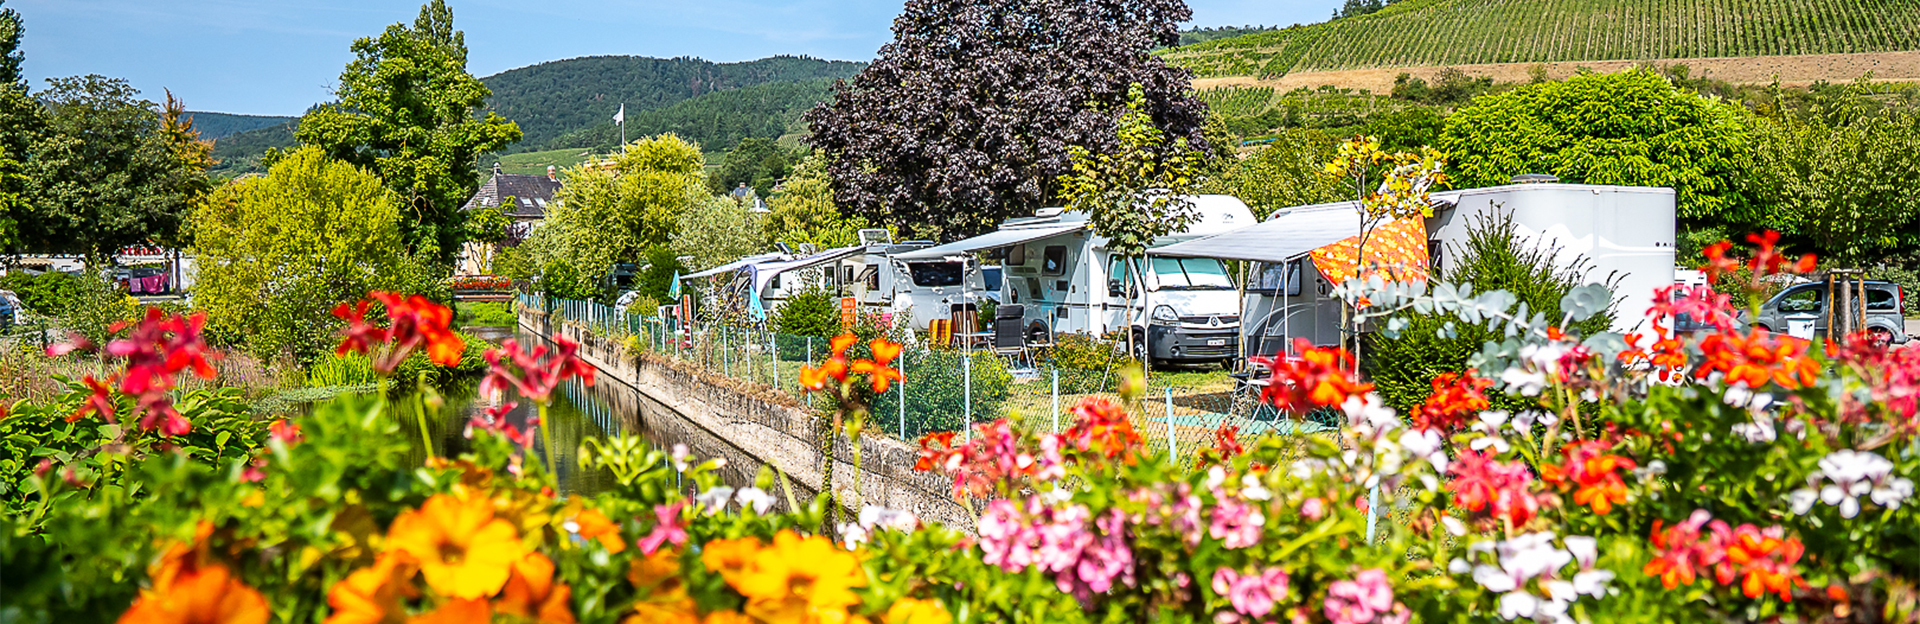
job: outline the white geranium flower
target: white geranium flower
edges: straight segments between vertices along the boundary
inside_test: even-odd
[[[695,496],[696,502],[705,508],[707,514],[712,515],[722,511],[732,498],[735,492],[734,488],[723,486],[716,486]]]
[[[683,472],[687,470],[689,466],[688,459],[690,452],[689,448],[684,443],[677,443],[671,446],[670,456],[676,471]]]
[[[1242,488],[1240,494],[1244,499],[1258,501],[1266,501],[1272,499],[1272,493],[1262,483],[1255,473],[1246,473],[1241,480]]]
[[[1426,459],[1434,468],[1437,473],[1444,474],[1449,464],[1449,460],[1444,450],[1444,443],[1436,430],[1414,430],[1410,429],[1401,435],[1399,442],[1400,447],[1413,456]]]
[[[735,500],[740,503],[743,509],[752,509],[756,515],[765,515],[775,502],[773,497],[768,493],[756,487],[746,487],[738,490],[735,495]]]
[[[1501,373],[1500,380],[1504,386],[1513,391],[1524,396],[1539,396],[1547,384],[1546,375],[1542,372],[1528,371],[1518,367],[1511,367]]]

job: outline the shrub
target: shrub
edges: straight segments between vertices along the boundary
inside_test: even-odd
[[[22,272],[12,273],[0,278],[0,286],[15,293],[32,312],[45,316],[56,316],[64,310],[68,303],[78,296],[79,278],[74,274],[57,271],[51,271],[35,275],[30,275]]]
[[[825,340],[841,333],[840,316],[836,298],[825,290],[816,288],[803,291],[789,298],[773,315],[773,326],[777,332],[797,336],[805,336]]]
[[[1510,215],[1479,217],[1469,225],[1467,240],[1459,247],[1450,247],[1446,256],[1456,261],[1435,274],[1434,279],[1472,286],[1474,293],[1508,290],[1531,312],[1557,320],[1563,315],[1559,300],[1571,289],[1583,283],[1587,260],[1582,256],[1567,264],[1554,263],[1555,249],[1518,237]],[[1487,344],[1505,337],[1485,323],[1467,323],[1447,314],[1408,311],[1392,317],[1406,325],[1394,331],[1377,331],[1369,336],[1362,366],[1387,405],[1406,414],[1418,407],[1431,391],[1431,380],[1440,373],[1467,370],[1469,359]],[[1612,321],[1612,311],[1578,322],[1570,330],[1585,336],[1607,330]],[[1505,394],[1489,393],[1496,408],[1518,411],[1531,403]]]
[[[1083,333],[1058,334],[1054,338],[1055,346],[1043,354],[1042,362],[1061,368],[1061,392],[1071,394],[1082,394],[1108,391],[1119,377],[1119,372],[1138,365],[1138,361],[1117,347],[1118,334],[1100,340]]]
[[[903,369],[908,380],[905,386],[908,432],[898,432],[899,391],[891,391],[877,398],[873,404],[874,424],[897,437],[909,439],[931,432],[959,430],[967,420],[966,370],[962,369],[966,358],[960,353],[945,349],[909,350],[901,356]],[[1001,417],[1013,380],[1003,360],[988,353],[977,353],[971,358],[971,411],[974,422],[987,422]]]
[[[459,325],[470,327],[513,327],[517,325],[517,319],[510,302],[470,302],[458,304],[456,318]]]

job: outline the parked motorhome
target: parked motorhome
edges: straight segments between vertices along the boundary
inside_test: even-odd
[[[1220,261],[1208,258],[1150,260],[1136,265],[1108,252],[1106,239],[1090,231],[1086,213],[1070,213],[1061,208],[1045,208],[1030,217],[1009,219],[996,231],[973,238],[895,256],[903,262],[971,259],[975,252],[986,252],[1000,260],[1003,272],[1000,302],[1024,306],[1023,322],[1030,336],[1043,337],[1064,333],[1084,333],[1098,336],[1119,332],[1137,349],[1157,360],[1199,362],[1231,360],[1238,352],[1238,301],[1236,288]],[[1203,195],[1190,198],[1200,218],[1181,232],[1154,241],[1158,246],[1235,230],[1256,221],[1246,205],[1233,196]]]
[[[1616,281],[1615,330],[1627,330],[1643,324],[1655,288],[1674,283],[1675,193],[1667,188],[1547,183],[1530,183],[1433,193],[1434,216],[1425,220],[1431,266],[1443,273],[1477,218],[1510,215],[1518,237],[1555,249],[1556,262],[1565,264],[1582,255],[1588,260],[1588,282]],[[1296,336],[1320,345],[1335,344],[1341,339],[1341,302],[1329,296],[1332,286],[1314,267],[1309,252],[1357,234],[1360,219],[1353,201],[1282,209],[1257,226],[1151,251],[1163,257],[1238,259],[1254,263],[1244,302],[1247,323],[1243,326],[1250,354],[1272,354],[1290,348]]]
[[[986,283],[979,263],[971,258],[919,258],[901,261],[897,255],[932,247],[930,240],[893,243],[886,229],[861,230],[860,244],[805,254],[764,254],[688,276],[693,278],[729,275],[729,279],[721,287],[731,301],[746,302],[749,295],[759,298],[762,309],[771,314],[794,296],[810,290],[822,290],[836,297],[853,297],[862,313],[873,313],[889,320],[908,319],[915,330],[926,330],[930,319],[947,318],[952,308],[964,301],[966,309],[976,309],[980,298],[986,296]]]

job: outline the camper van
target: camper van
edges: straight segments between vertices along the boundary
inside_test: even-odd
[[[732,275],[721,290],[747,296],[742,291],[750,286],[766,312],[773,313],[793,296],[812,290],[823,290],[835,297],[852,297],[860,310],[887,319],[909,319],[913,330],[926,330],[930,319],[947,318],[956,310],[978,310],[980,299],[988,297],[985,278],[978,261],[970,257],[936,257],[901,260],[896,255],[932,247],[932,241],[892,242],[887,229],[860,230],[860,244],[821,251],[803,247],[798,254],[785,253],[757,255],[685,277],[692,278]]]
[[[1616,186],[1535,182],[1433,193],[1434,215],[1425,220],[1430,266],[1444,274],[1476,220],[1504,215],[1513,218],[1517,237],[1555,249],[1557,263],[1563,265],[1582,255],[1588,260],[1587,282],[1615,282],[1614,330],[1623,331],[1644,325],[1654,289],[1674,283],[1675,192],[1668,188]],[[1337,344],[1341,339],[1342,302],[1330,295],[1333,285],[1317,272],[1308,253],[1356,234],[1361,220],[1353,201],[1282,209],[1255,227],[1154,250],[1166,257],[1199,257],[1243,260],[1255,263],[1246,289],[1244,334],[1251,355],[1268,355],[1290,350],[1296,337],[1318,345]]]
[[[1062,333],[1126,336],[1135,352],[1163,361],[1196,363],[1228,361],[1238,355],[1239,302],[1236,288],[1221,261],[1209,258],[1126,259],[1109,253],[1105,239],[1090,231],[1086,213],[1071,213],[1057,207],[1038,210],[1034,216],[1007,220],[996,232],[896,256],[897,261],[910,262],[942,259],[955,262],[981,251],[999,259],[1003,270],[1000,303],[1023,306],[1023,323],[1029,336],[1038,340]],[[1156,245],[1171,244],[1241,228],[1256,222],[1249,208],[1236,198],[1220,194],[1189,197],[1199,218],[1185,230],[1155,241]]]

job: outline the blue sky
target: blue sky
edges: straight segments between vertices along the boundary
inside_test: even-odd
[[[328,99],[334,81],[351,56],[348,47],[354,38],[378,34],[387,24],[414,19],[420,0],[5,0],[4,6],[21,12],[26,24],[26,72],[38,90],[46,77],[93,73],[129,79],[148,99],[161,100],[161,88],[169,88],[192,109],[254,114],[297,115],[310,104]],[[551,60],[592,55],[694,56],[716,61],[743,61],[779,54],[801,54],[832,59],[867,60],[891,37],[890,24],[903,5],[902,0],[683,0],[670,2],[631,0],[450,0],[458,28],[466,32],[472,73],[481,76]],[[1197,26],[1323,22],[1341,0],[1190,0]]]

